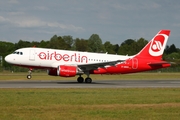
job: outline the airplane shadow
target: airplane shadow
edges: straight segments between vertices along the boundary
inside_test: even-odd
[[[54,80],[50,81],[52,80],[46,81],[47,80],[41,81],[37,81],[39,80],[35,81],[37,80],[29,81],[25,80],[21,81],[16,80],[18,81],[0,81],[0,84],[55,84],[64,85],[62,84],[67,85],[72,85],[70,84],[75,85],[87,85],[85,86],[94,85],[117,85],[117,83],[110,82],[106,82],[102,81],[101,83],[101,81],[99,82],[85,83],[86,82],[80,83],[79,83],[76,81],[52,81]]]
[[[101,85],[115,85],[115,83],[103,82],[97,82],[87,83],[83,82],[83,83],[74,82],[70,82],[66,81],[68,82],[57,82],[57,84],[70,84],[83,85],[93,85],[91,84],[98,85],[98,84]]]

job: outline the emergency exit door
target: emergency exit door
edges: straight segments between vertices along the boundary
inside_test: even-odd
[[[138,67],[138,59],[136,58],[132,58],[132,67],[133,69],[137,69]]]

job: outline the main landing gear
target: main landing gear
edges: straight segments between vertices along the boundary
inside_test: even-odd
[[[89,74],[87,74],[87,78],[85,78],[85,83],[92,83],[92,80],[89,76]],[[81,78],[81,74],[77,79],[78,83],[83,83],[84,82],[84,78],[82,76]]]
[[[31,73],[32,75],[32,69],[30,67],[29,72],[28,76],[27,74],[27,79],[31,79],[32,78]]]

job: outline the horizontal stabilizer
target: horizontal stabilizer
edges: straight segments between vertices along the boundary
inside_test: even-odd
[[[162,65],[167,64],[171,65],[172,64],[166,61],[160,61],[158,62],[154,62],[148,63],[148,65],[153,66],[158,66]]]

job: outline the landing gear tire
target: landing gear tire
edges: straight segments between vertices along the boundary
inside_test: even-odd
[[[33,77],[31,75],[27,75],[27,79],[31,79]]]
[[[31,79],[32,78],[31,74],[32,72],[32,68],[29,68],[29,74],[27,75],[27,79]]]
[[[85,79],[86,84],[87,83],[91,83],[92,81],[92,79],[88,77],[88,78]]]
[[[78,83],[83,83],[84,82],[84,78],[82,77],[78,77],[77,79]]]

